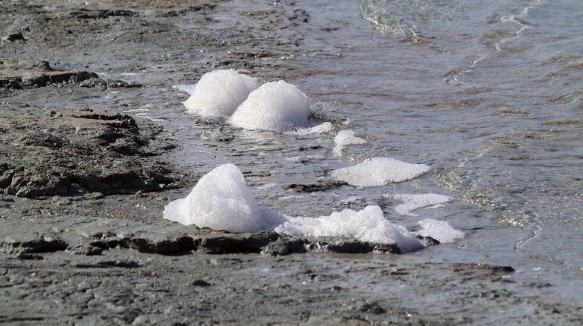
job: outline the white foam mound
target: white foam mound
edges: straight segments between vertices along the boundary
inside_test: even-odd
[[[254,78],[240,74],[234,70],[217,70],[204,74],[194,88],[190,97],[184,104],[189,113],[197,114],[203,117],[227,117],[233,114],[239,105],[247,98],[250,93],[258,87],[256,80]]]
[[[445,221],[441,221],[433,219],[424,219],[417,223],[424,228],[416,232],[416,234],[425,237],[431,237],[437,240],[441,243],[451,243],[457,240],[465,237],[465,233],[461,231],[457,230],[450,226],[450,224]]]
[[[403,203],[396,206],[395,209],[399,214],[410,216],[418,216],[410,212],[416,209],[431,206],[442,204],[447,202],[451,199],[447,196],[435,194],[397,194],[397,195],[390,196],[395,199],[403,201]]]
[[[258,206],[256,201],[246,184],[241,172],[234,164],[226,164],[218,167],[202,177],[186,198],[173,201],[166,206],[163,213],[164,218],[173,221],[186,225],[195,225],[199,227],[208,227],[215,230],[224,230],[234,232],[256,232],[271,229],[282,222],[284,218],[279,214]]]
[[[336,135],[334,139],[335,145],[333,152],[335,156],[342,156],[342,151],[345,146],[350,145],[363,144],[367,142],[365,139],[354,136],[354,131],[350,130],[342,130]]]
[[[280,132],[307,127],[309,114],[310,114],[308,97],[295,86],[282,81],[265,83],[250,93],[246,100],[240,105],[231,117],[229,121],[234,126],[246,129],[251,129],[270,130]]]
[[[365,242],[385,244],[397,244],[401,251],[405,252],[412,251],[423,248],[423,246],[413,233],[409,232],[405,227],[394,224],[384,218],[381,208],[375,205],[371,205],[359,211],[347,209],[340,212],[335,212],[328,216],[324,216],[316,218],[306,217],[292,217],[279,226],[275,228],[276,232],[292,236],[327,237],[353,238]]]
[[[412,179],[421,175],[430,170],[429,166],[422,164],[413,164],[400,161],[392,158],[379,157],[368,159],[363,162],[350,167],[343,168],[332,171],[331,176],[338,180],[344,181],[352,185],[360,187],[382,186],[392,182],[401,182]]]

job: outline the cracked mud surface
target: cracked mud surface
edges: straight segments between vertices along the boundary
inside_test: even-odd
[[[165,204],[187,192],[201,175],[167,160],[177,142],[154,121],[139,118],[136,109],[148,104],[143,94],[157,94],[164,88],[217,68],[243,69],[265,79],[292,78],[317,71],[303,72],[297,62],[281,60],[301,52],[304,38],[300,27],[312,23],[310,13],[294,2],[234,1],[102,1],[85,5],[85,1],[0,1],[0,322],[4,324],[133,324],[288,324],[327,325],[406,324],[439,325],[491,323],[582,324],[583,312],[579,304],[544,295],[554,284],[529,278],[509,267],[454,260],[433,262],[414,254],[405,257],[387,254],[395,249],[332,239],[288,239],[273,233],[233,234],[177,225],[160,218]],[[327,191],[345,185],[324,180],[313,183],[288,183],[288,188],[297,192]],[[168,98],[163,102],[180,105],[178,99]]]

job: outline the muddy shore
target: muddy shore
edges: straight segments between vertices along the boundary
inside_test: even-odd
[[[291,80],[319,72],[306,70],[293,58],[305,48],[302,26],[312,24],[310,12],[294,1],[98,1],[13,2],[0,0],[0,241],[0,324],[134,324],[297,324],[316,325],[405,324],[442,325],[496,323],[583,324],[583,312],[579,305],[543,295],[524,294],[523,289],[545,289],[555,285],[522,277],[510,266],[497,266],[457,261],[429,262],[414,258],[402,259],[393,248],[344,241],[283,238],[274,233],[232,234],[181,226],[162,219],[162,209],[170,201],[186,194],[201,174],[167,159],[179,143],[158,122],[133,116],[130,110],[144,105],[143,92],[165,94],[164,104],[180,106],[183,96],[168,97],[164,91],[216,68],[238,69],[265,80],[283,78]],[[289,189],[325,190],[326,185],[293,185]]]

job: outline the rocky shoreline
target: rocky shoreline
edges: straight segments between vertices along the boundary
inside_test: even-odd
[[[160,1],[100,1],[95,4],[81,1],[27,2],[0,1],[0,286],[0,323],[5,324],[222,324],[448,324],[476,324],[485,318],[490,322],[522,322],[536,325],[559,317],[564,324],[577,324],[583,320],[581,308],[569,303],[522,295],[520,289],[551,286],[544,283],[516,280],[513,267],[457,262],[435,263],[399,259],[397,247],[330,239],[296,239],[269,232],[254,234],[235,234],[177,225],[161,219],[162,207],[192,186],[200,176],[165,159],[177,145],[157,123],[137,119],[125,111],[142,104],[142,91],[153,91],[217,68],[243,69],[265,79],[283,78],[292,79],[316,72],[302,70],[294,60],[282,60],[300,52],[304,36],[299,27],[311,23],[310,13],[295,2],[233,1]],[[289,184],[288,189],[299,192],[325,191],[345,184],[325,181],[309,184]],[[500,310],[510,311],[517,304],[529,307],[533,314],[496,316]],[[124,100],[101,100],[106,89],[122,93]],[[400,298],[403,291],[415,293],[417,300],[404,302]],[[482,301],[480,311],[464,309],[468,302]],[[127,80],[107,76],[116,72],[129,72]],[[132,72],[141,72],[143,77],[132,81]]]

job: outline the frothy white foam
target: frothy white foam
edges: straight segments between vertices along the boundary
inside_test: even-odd
[[[196,88],[196,84],[181,84],[179,85],[173,85],[172,88],[174,88],[184,92],[190,95],[193,93]]]
[[[322,216],[318,218],[304,217],[289,218],[289,220],[275,228],[276,232],[292,236],[329,237],[354,238],[360,241],[367,242],[385,244],[397,244],[401,251],[406,252],[423,248],[421,242],[417,239],[415,235],[408,231],[405,227],[394,224],[384,218],[381,208],[377,206],[371,205],[359,211],[347,209],[340,212],[335,212],[328,216]]]
[[[246,129],[252,129],[270,130],[280,132],[307,127],[309,114],[309,101],[306,95],[295,86],[282,81],[265,83],[250,93],[246,100],[240,105],[231,117],[229,121],[234,126]]]
[[[207,227],[217,230],[224,230],[234,232],[254,232],[271,229],[284,220],[283,216],[259,206],[247,186],[240,170],[234,164],[225,164],[216,168],[201,178],[186,198],[173,201],[166,206],[163,214],[164,218],[173,221],[186,225],[195,225],[199,227]]]
[[[406,252],[421,249],[423,244],[410,232],[405,227],[392,223],[384,218],[381,208],[375,205],[369,206],[360,211],[356,211],[348,209],[317,218],[303,217],[288,217],[259,206],[246,184],[242,173],[234,164],[226,164],[218,167],[202,177],[187,197],[170,202],[165,208],[163,214],[164,218],[181,224],[235,232],[257,232],[267,230],[274,230],[279,233],[294,236],[325,237],[331,237],[355,239],[359,241],[382,244],[396,244],[402,252]],[[451,230],[447,230],[442,227],[435,229],[430,224],[428,234],[440,241],[448,241],[443,234],[452,235]],[[281,200],[301,200],[303,196],[296,195],[279,198]],[[359,201],[360,197],[350,198],[350,201]],[[420,234],[424,235],[424,230],[420,230]]]
[[[392,182],[401,182],[412,179],[421,175],[430,170],[429,166],[422,164],[413,164],[400,161],[392,158],[379,157],[368,159],[363,162],[350,167],[343,168],[332,171],[332,177],[338,180],[344,181],[352,185],[360,187],[382,186]]]
[[[457,230],[450,226],[450,224],[445,221],[441,221],[433,219],[423,219],[417,223],[424,228],[416,232],[416,234],[425,237],[431,237],[437,240],[441,243],[451,243],[459,239],[464,238],[465,234],[464,232]]]
[[[329,122],[325,122],[323,123],[310,128],[300,128],[296,130],[286,133],[293,134],[303,136],[303,135],[318,134],[327,133],[331,132],[334,128],[333,124]]]
[[[395,210],[400,214],[410,216],[417,216],[416,214],[410,213],[415,209],[442,204],[447,202],[451,199],[447,196],[435,194],[399,194],[395,195],[388,195],[385,197],[391,197],[395,199],[403,201],[403,204],[396,205]]]
[[[234,70],[217,70],[204,74],[194,89],[190,98],[183,103],[190,113],[196,114],[204,117],[227,117],[233,114],[238,107],[258,85],[254,78],[240,74]]]
[[[256,188],[256,189],[261,190],[263,190],[275,188],[279,186],[279,184],[275,183],[269,183],[262,185]]]
[[[334,139],[335,145],[333,152],[335,156],[342,156],[342,151],[345,146],[350,145],[363,144],[367,142],[365,139],[354,136],[354,131],[350,130],[342,130],[336,135]]]

